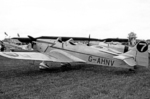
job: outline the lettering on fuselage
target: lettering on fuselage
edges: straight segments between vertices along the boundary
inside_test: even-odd
[[[90,56],[89,55],[88,60],[89,62],[98,64],[108,66],[113,66],[114,64],[114,60],[112,60],[100,57]]]

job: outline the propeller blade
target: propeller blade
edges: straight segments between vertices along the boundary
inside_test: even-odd
[[[54,43],[47,41],[39,40],[33,37],[28,35],[28,36],[32,41],[32,42],[36,43],[40,42],[38,43],[45,43],[50,44],[54,44]]]
[[[87,46],[91,45],[90,44],[90,35],[89,33],[89,37]]]
[[[36,41],[36,38],[33,37],[28,35],[29,39],[33,40],[31,41]]]

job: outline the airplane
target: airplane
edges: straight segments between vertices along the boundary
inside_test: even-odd
[[[85,45],[99,48],[105,48],[105,49],[119,53],[123,53],[131,49],[132,47],[126,45],[122,45],[122,43],[116,41],[106,42],[105,43],[105,39],[102,40],[98,39],[94,39],[90,37],[90,33],[88,38],[73,37],[75,38],[71,37],[70,38],[74,38],[73,39],[75,43],[83,44],[87,44]],[[44,41],[49,41],[53,42],[54,41],[58,38],[60,37],[53,36],[47,37],[48,36],[44,36],[40,37],[36,38],[36,39]],[[69,38],[69,37],[61,37],[62,41],[67,41]]]
[[[29,36],[29,38],[34,40],[34,47],[32,47],[38,51],[39,52],[0,52],[0,55],[4,57],[15,59],[30,60],[38,60],[42,61],[39,66],[40,69],[46,69],[52,67],[45,64],[46,61],[51,62],[57,62],[61,63],[61,67],[71,67],[71,63],[77,63],[92,64],[102,66],[117,67],[126,68],[130,70],[136,70],[134,69],[138,66],[141,66],[148,67],[149,64],[148,59],[148,46],[146,42],[142,41],[139,42],[135,47],[128,51],[129,52],[119,54],[114,52],[103,49],[94,48],[86,45],[80,44],[75,44],[72,39],[67,40],[69,41],[64,42],[59,39],[59,38],[53,42],[44,41],[36,39],[32,38],[34,37]]]
[[[113,51],[117,53],[123,53],[131,49],[130,48],[130,47],[123,45],[121,44],[123,43],[117,42],[112,42],[114,41],[108,42],[106,42],[102,40],[94,39],[90,37],[90,33],[88,38],[83,38],[77,37],[79,38],[75,37],[73,38],[74,42],[75,43],[82,44],[86,44],[84,45],[100,48],[104,48],[110,51]],[[54,36],[56,37],[48,37],[43,36],[43,37],[36,38],[36,39],[49,42],[50,40],[50,42],[54,42],[58,37]],[[63,37],[63,39],[61,36],[62,41],[67,41],[68,38],[69,40],[69,37]],[[71,36],[70,39],[71,38],[72,38]],[[55,39],[53,38],[57,38]]]
[[[97,45],[92,45],[92,47],[101,48],[106,49],[106,50],[114,52],[119,54],[124,53],[132,49],[134,47],[130,47],[129,45],[115,44],[111,43],[106,42],[108,43],[104,42],[99,42],[99,44]]]
[[[81,43],[85,44],[89,46],[92,45],[97,45],[100,41],[104,41],[102,39],[92,38],[91,37],[89,33],[89,37],[73,37],[61,36],[63,37],[59,36],[44,36],[36,37],[36,39],[45,41],[49,41],[53,42],[54,41],[58,38],[61,37],[62,41],[64,41],[64,42],[71,38],[73,38],[74,42],[77,43]],[[23,43],[29,43],[30,42],[31,43],[32,42],[31,39],[30,39],[26,37],[21,38],[23,37],[14,37],[11,39],[16,39]]]
[[[112,42],[106,42],[113,45],[122,45],[122,43],[118,42],[110,41]]]
[[[22,45],[22,43],[18,40],[11,38],[10,39],[10,35],[9,38],[6,38],[3,40],[1,41],[0,39],[0,45],[3,45],[5,47],[5,51],[29,51],[34,50],[31,48],[31,44],[29,42],[27,46],[27,43],[26,45]],[[8,35],[5,31],[4,33],[6,36],[7,37]],[[17,34],[20,39],[20,36],[18,32]]]
[[[31,44],[30,43],[27,45],[18,45],[14,43],[2,41],[0,41],[0,44],[3,44],[5,47],[6,48],[5,51],[32,51],[34,49],[31,48]]]

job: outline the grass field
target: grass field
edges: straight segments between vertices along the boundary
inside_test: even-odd
[[[39,62],[35,62],[33,66],[33,61],[13,60],[9,60],[5,58],[0,57],[0,99],[150,99],[150,70],[142,68],[140,69],[135,72],[130,72],[126,69],[116,68],[98,66],[90,65],[73,65],[73,69],[71,69],[67,71],[63,71],[62,72],[60,68],[53,68],[47,71],[39,71],[38,66]],[[58,63],[54,63],[53,66],[58,65]]]

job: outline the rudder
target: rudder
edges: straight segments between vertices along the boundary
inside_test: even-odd
[[[123,54],[130,55],[134,56],[134,58],[136,62],[137,65],[139,66],[143,66],[148,67],[149,65],[149,59],[148,54],[149,56],[148,51],[148,45],[145,41],[141,41],[137,43],[132,49],[125,53]]]

